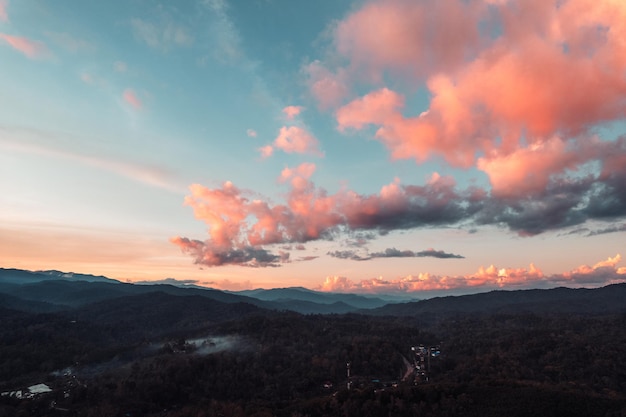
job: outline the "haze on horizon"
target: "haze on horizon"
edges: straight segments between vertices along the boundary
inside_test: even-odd
[[[133,281],[157,281],[169,277],[226,290],[300,286],[327,291],[374,293],[461,292],[497,288],[593,287],[626,281],[626,114],[626,3],[619,0],[469,0],[270,1],[188,0],[170,4],[153,1],[0,0],[0,267],[86,273]]]

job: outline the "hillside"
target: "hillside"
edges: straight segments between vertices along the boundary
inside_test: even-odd
[[[372,315],[407,316],[415,316],[426,314],[447,316],[462,313],[534,313],[593,314],[618,313],[626,311],[626,282],[595,289],[577,289],[565,288],[498,291],[469,295],[440,297],[415,302],[392,304],[365,312]]]
[[[569,289],[502,291],[455,297],[444,297],[365,310],[356,315],[348,301],[369,302],[358,296],[318,293],[299,288],[252,291],[245,295],[200,288],[183,288],[170,285],[137,285],[95,280],[74,280],[61,276],[12,272],[6,281],[1,270],[0,281],[0,416],[37,416],[130,415],[178,417],[192,415],[257,416],[458,416],[617,416],[626,412],[626,336],[625,283],[596,289]],[[44,382],[51,392],[20,398],[14,396]]]

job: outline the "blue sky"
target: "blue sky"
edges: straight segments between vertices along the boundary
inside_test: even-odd
[[[626,229],[626,138],[626,57],[624,42],[626,9],[619,3],[488,1],[249,1],[89,1],[0,0],[0,254],[3,268],[52,269],[107,275],[124,280],[193,279],[204,285],[230,289],[299,285],[328,290],[371,292],[475,291],[480,289],[596,285],[623,281],[626,272],[621,256]]]

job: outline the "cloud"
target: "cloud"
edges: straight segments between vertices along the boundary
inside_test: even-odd
[[[286,153],[308,154],[320,157],[324,155],[319,149],[319,142],[312,134],[302,127],[296,126],[282,126],[275,140],[271,145],[267,145],[259,149],[262,157],[265,158],[271,156],[275,149],[279,149]]]
[[[303,128],[297,126],[281,127],[278,137],[277,137],[274,142],[275,147],[287,153],[295,153],[310,154],[320,156],[322,155],[319,149],[319,143],[315,137]]]
[[[131,28],[136,39],[144,43],[154,49],[158,49],[166,51],[174,47],[185,47],[189,46],[193,43],[193,39],[189,34],[186,28],[172,21],[172,19],[167,17],[163,17],[160,22],[156,23],[150,22],[142,19],[136,18],[131,19],[130,24]]]
[[[443,259],[463,259],[464,256],[456,254],[449,253],[439,250],[435,250],[431,248],[426,250],[418,252],[414,255],[417,257],[431,257]]]
[[[358,261],[363,261],[372,259],[369,255],[360,256],[356,251],[352,250],[337,250],[335,251],[331,251],[327,253],[329,256],[341,259],[346,259]]]
[[[340,68],[335,74],[329,70],[319,61],[314,61],[303,68],[303,72],[307,80],[309,87],[311,93],[316,100],[320,109],[325,110],[339,106],[349,96],[349,88],[347,84],[348,73]]]
[[[590,4],[587,0],[532,2],[514,0],[503,2],[373,0],[358,8],[335,26],[327,62],[315,61],[302,69],[309,75],[310,92],[323,109],[334,108],[339,131],[361,131],[370,126],[375,128],[374,137],[386,145],[393,159],[413,159],[419,163],[434,157],[443,159],[453,167],[478,168],[488,175],[494,196],[511,198],[542,194],[557,180],[571,180],[597,162],[603,163],[612,157],[600,150],[609,146],[591,134],[604,123],[623,119],[626,109],[623,93],[626,89],[626,46],[622,41],[626,33],[626,5],[620,2]],[[429,106],[418,114],[406,115],[405,95],[399,90],[413,91],[425,82],[430,98]],[[346,102],[355,86],[360,91],[370,87],[370,92]],[[383,86],[394,79],[395,89]]]
[[[8,0],[0,0],[0,21],[7,22],[9,21],[8,12],[7,13],[8,4]]]
[[[164,278],[166,279],[157,280],[135,281],[132,283],[142,285],[156,285],[160,284],[167,285],[179,286],[181,287],[197,285],[202,285],[203,283],[202,281],[189,279],[183,280],[172,278]]]
[[[390,70],[394,73],[409,76],[421,76],[429,72],[439,72],[453,69],[462,64],[468,56],[472,56],[479,43],[479,32],[476,22],[479,18],[480,9],[475,2],[469,2],[453,0],[440,0],[431,2],[404,0],[388,0],[384,1],[371,1],[338,23],[334,34],[335,48],[340,55],[348,58],[351,67],[356,68],[367,78],[374,81],[380,80],[384,71]]]
[[[395,248],[388,248],[381,252],[374,252],[363,255],[358,254],[356,251],[350,250],[335,251],[327,252],[330,256],[341,259],[347,259],[359,261],[364,261],[379,258],[394,258],[427,257],[432,257],[444,259],[454,258],[459,259],[465,258],[463,256],[444,252],[439,250],[429,249],[422,251],[416,252],[409,250],[399,250]]]
[[[241,37],[233,22],[228,14],[228,3],[223,0],[202,0],[200,3],[209,11],[212,16],[209,27],[211,31],[211,38],[213,42],[211,45],[211,52],[215,59],[225,64],[249,67],[254,65],[246,59],[241,46]]]
[[[622,232],[626,231],[626,223],[622,223],[622,224],[612,226],[601,229],[595,230],[593,231],[585,230],[587,233],[588,231],[587,236],[594,236],[598,235],[611,233]]]
[[[121,61],[115,61],[113,64],[113,68],[115,72],[122,73],[123,73],[127,72],[128,68],[127,64],[125,62]]]
[[[381,188],[380,194],[360,195],[345,189],[330,195],[323,189],[318,189],[309,179],[315,169],[315,164],[303,164],[295,168],[286,168],[281,174],[280,181],[289,185],[286,204],[273,205],[259,198],[251,199],[252,193],[241,190],[230,182],[225,182],[221,188],[211,189],[198,184],[190,186],[191,195],[185,198],[185,204],[193,208],[196,218],[206,223],[208,227],[209,238],[202,247],[204,251],[215,252],[285,243],[303,243],[328,237],[341,229],[357,231],[377,231],[383,233],[390,230],[405,229],[426,225],[454,223],[467,217],[468,208],[464,207],[454,189],[455,185],[451,178],[433,175],[426,186],[401,186],[398,180]],[[212,266],[220,263],[211,261]]]
[[[248,137],[257,137],[257,132],[255,130],[251,129],[247,129],[246,133]]]
[[[546,275],[532,263],[528,268],[498,268],[493,265],[486,267],[480,267],[475,273],[462,276],[450,276],[421,273],[391,280],[385,279],[381,277],[363,280],[356,282],[346,277],[340,276],[328,276],[318,289],[323,291],[334,292],[359,293],[410,293],[427,291],[472,289],[481,288],[490,289],[507,287],[530,288],[528,287],[567,285],[573,287],[578,287],[586,285],[605,285],[622,282],[626,282],[626,268],[616,266],[621,260],[620,254],[591,266],[583,265],[565,273]]]
[[[281,263],[289,262],[289,253],[285,252],[281,252],[277,255],[261,248],[248,247],[224,249],[220,247],[212,246],[207,242],[178,237],[169,239],[172,243],[180,247],[183,252],[189,254],[195,258],[195,263],[202,265],[211,266],[236,265],[250,267],[278,267]]]
[[[138,110],[142,109],[143,105],[142,101],[139,98],[136,93],[133,89],[125,89],[122,96],[124,100],[124,101],[134,108]]]
[[[74,53],[81,52],[86,52],[95,50],[95,46],[86,40],[77,38],[67,33],[63,32],[45,32],[45,35],[55,44],[65,49],[70,52]]]
[[[23,37],[8,35],[9,34],[0,33],[0,39],[17,51],[31,59],[40,59],[44,58],[50,54],[48,49],[44,43]]]
[[[267,145],[258,149],[259,152],[262,158],[267,158],[273,155],[274,149],[272,145]]]
[[[300,106],[288,106],[284,108],[283,108],[282,112],[284,113],[288,120],[292,120],[293,119],[301,113],[304,109],[304,107]]]
[[[0,148],[10,151],[20,152],[73,161],[116,174],[140,183],[179,193],[181,189],[173,172],[163,167],[150,165],[134,162],[125,161],[100,155],[83,154],[73,151],[55,149],[47,145],[42,145],[31,143],[27,136],[11,130],[0,127]],[[42,138],[50,141],[53,137],[46,135]],[[12,135],[16,139],[9,139]]]
[[[207,247],[209,251],[219,248],[227,250],[287,243],[301,243],[334,237],[341,233],[374,233],[383,234],[393,231],[437,226],[482,225],[505,226],[523,236],[529,236],[552,230],[581,224],[590,219],[607,219],[626,215],[626,165],[619,165],[626,152],[626,137],[613,142],[597,143],[596,150],[603,159],[600,166],[600,174],[582,176],[578,178],[551,178],[543,191],[530,195],[515,196],[494,194],[475,186],[459,190],[453,178],[435,173],[422,185],[403,185],[398,178],[381,188],[378,193],[365,195],[343,188],[333,194],[317,187],[310,179],[316,168],[314,164],[303,164],[294,168],[284,168],[278,180],[288,187],[284,203],[273,204],[257,194],[237,188],[234,184],[227,182],[220,188],[211,189],[198,184],[190,186],[191,195],[185,198],[185,204],[193,208],[196,218],[207,224],[209,235]],[[423,251],[412,254],[416,256],[454,256],[445,252]]]

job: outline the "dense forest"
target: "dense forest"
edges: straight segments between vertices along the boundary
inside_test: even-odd
[[[359,314],[304,314],[288,311],[267,310],[245,303],[224,303],[195,295],[184,296],[155,292],[115,298],[61,311],[35,312],[2,307],[0,326],[0,416],[374,416],[626,416],[626,312],[623,307],[595,314],[512,312],[460,312],[454,307],[394,316]],[[418,360],[414,346],[437,346],[437,354],[427,352],[422,377],[415,367]],[[29,394],[28,387],[43,383],[50,391]]]

